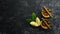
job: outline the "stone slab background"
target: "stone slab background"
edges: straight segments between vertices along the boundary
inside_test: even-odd
[[[0,34],[60,34],[60,0],[0,0]],[[34,12],[36,13],[38,17],[42,17],[40,15],[41,9],[42,11],[42,6],[46,6],[52,9],[52,13],[54,17],[55,18],[50,19],[52,28],[52,31],[48,30],[43,30],[42,28],[38,27],[39,28],[33,27],[31,27],[28,23],[24,21],[26,17],[31,17],[31,13]]]

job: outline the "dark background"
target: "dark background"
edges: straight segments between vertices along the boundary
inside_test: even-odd
[[[60,34],[60,0],[0,0],[0,34]],[[42,11],[42,6],[46,6],[52,9],[52,13],[54,17],[54,18],[49,19],[51,22],[52,31],[48,29],[49,30],[45,30],[39,27],[38,28],[34,27],[32,27],[26,22],[25,21],[26,16],[27,17],[31,17],[31,13],[34,12],[36,13],[38,17],[42,17],[40,15],[41,9]]]

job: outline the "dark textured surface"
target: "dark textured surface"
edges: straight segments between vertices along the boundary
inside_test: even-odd
[[[3,34],[1,33],[6,34],[60,34],[60,0],[0,0],[0,34]],[[34,12],[36,13],[38,17],[40,17],[40,13],[42,8],[42,6],[46,6],[51,8],[52,10],[52,11],[54,18],[50,19],[52,28],[52,31],[48,30],[43,30],[42,28],[38,27],[39,28],[33,27],[32,27],[26,22],[23,20],[27,17],[31,17],[31,13]]]

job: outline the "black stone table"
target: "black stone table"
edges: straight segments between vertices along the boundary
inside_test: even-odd
[[[60,0],[0,0],[0,34],[60,34]],[[25,23],[25,18],[27,17],[31,17],[31,13],[34,12],[38,15],[37,16],[41,18],[41,13],[40,13],[42,9],[43,6],[46,6],[52,9],[52,12],[53,18],[49,19],[51,22],[51,26],[52,30],[48,30],[50,29],[46,30],[45,30],[40,27],[36,27],[38,28],[30,26],[26,21]]]

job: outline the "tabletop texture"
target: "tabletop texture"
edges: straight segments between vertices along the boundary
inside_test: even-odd
[[[0,34],[3,34],[1,33],[6,34],[60,34],[60,0],[0,0]],[[41,27],[36,27],[38,28],[30,26],[28,23],[28,22],[25,21],[26,16],[27,17],[31,17],[32,12],[35,12],[38,17],[41,18],[41,13],[43,5],[44,6],[48,7],[53,10],[52,11],[53,18],[49,19],[51,22],[51,26],[52,30],[47,29],[47,30],[42,29]]]

